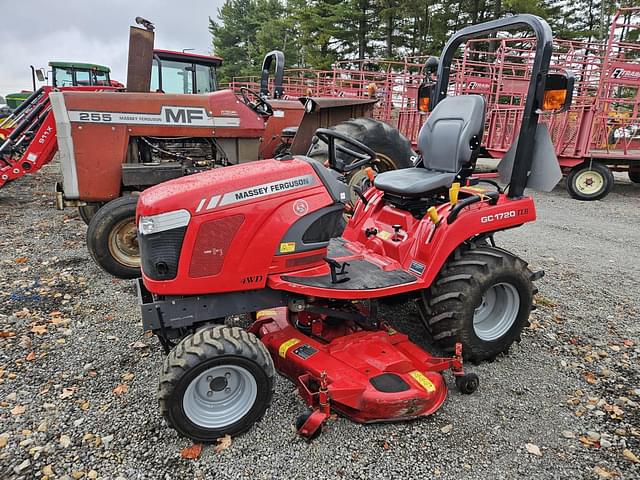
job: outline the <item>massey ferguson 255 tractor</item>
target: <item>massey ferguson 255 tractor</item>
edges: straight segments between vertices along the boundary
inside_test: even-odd
[[[296,155],[226,167],[163,183],[141,192],[136,210],[143,277],[138,283],[144,329],[154,331],[168,354],[160,374],[159,395],[161,413],[174,429],[193,440],[206,442],[245,431],[264,414],[273,396],[275,370],[294,382],[310,410],[297,419],[298,432],[309,439],[316,436],[332,410],[357,422],[404,420],[431,414],[441,406],[448,391],[441,372],[450,368],[462,393],[471,393],[479,386],[476,374],[463,374],[461,354],[474,363],[494,358],[519,339],[532,307],[533,281],[542,275],[530,272],[525,261],[495,245],[493,233],[535,221],[535,206],[524,187],[551,189],[561,177],[547,129],[537,126],[540,111],[567,109],[573,92],[568,74],[548,74],[553,34],[545,21],[532,15],[520,15],[466,28],[453,35],[443,50],[436,85],[430,97],[432,111],[419,136],[420,161],[415,167],[377,174],[370,189],[363,190],[343,233],[340,225],[349,190],[338,172],[354,170],[374,161],[375,153],[365,145],[334,130],[320,128],[315,134],[329,146],[331,170],[310,157]],[[468,185],[483,134],[485,104],[482,95],[447,96],[451,62],[458,45],[471,38],[528,27],[536,33],[537,45],[522,127],[510,157],[511,168],[502,167],[509,184],[507,193],[494,183],[489,191]],[[436,359],[385,322],[376,311],[377,300],[416,300],[436,347],[455,355]],[[247,313],[252,321],[248,329],[224,326],[224,318]],[[344,163],[346,153],[356,160]]]

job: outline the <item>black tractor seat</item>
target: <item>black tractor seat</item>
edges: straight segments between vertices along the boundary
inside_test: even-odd
[[[430,171],[420,167],[384,172],[376,177],[374,183],[375,187],[384,192],[407,198],[423,197],[429,193],[449,188],[456,178],[456,173]]]
[[[446,97],[438,103],[421,129],[418,138],[418,147],[421,153],[421,162],[412,168],[383,172],[376,177],[374,183],[375,187],[385,192],[399,197],[408,198],[424,197],[439,193],[449,188],[454,181],[460,181],[472,171],[472,166],[477,157],[484,126],[485,100],[481,95],[463,95]]]

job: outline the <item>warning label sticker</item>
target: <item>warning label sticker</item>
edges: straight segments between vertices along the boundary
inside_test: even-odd
[[[286,358],[287,351],[293,346],[300,342],[300,340],[296,338],[292,338],[282,343],[279,348],[279,353],[280,357],[285,358]]]
[[[433,383],[421,372],[416,370],[409,373],[410,376],[428,392],[435,392],[435,387]]]

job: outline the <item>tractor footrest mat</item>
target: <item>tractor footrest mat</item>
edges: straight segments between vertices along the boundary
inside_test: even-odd
[[[344,239],[340,238],[332,238],[329,243],[327,256],[334,259],[336,258],[352,256],[355,254],[349,250],[345,247],[345,243],[348,243]]]
[[[365,260],[348,260],[349,266],[346,267],[345,274],[338,277],[340,283],[332,283],[332,279],[330,274],[319,276],[306,277],[292,276],[284,276],[280,277],[285,281],[301,285],[339,290],[363,290],[384,288],[404,284],[411,283],[416,281],[416,277],[402,270],[384,271],[377,266]]]

